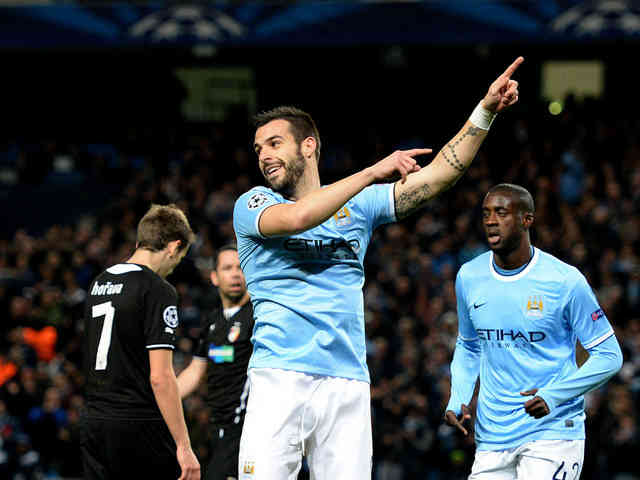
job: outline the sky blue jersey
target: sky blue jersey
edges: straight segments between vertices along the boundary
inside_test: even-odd
[[[478,450],[500,450],[516,447],[526,442],[537,440],[570,440],[585,439],[583,393],[605,383],[621,367],[622,355],[612,328],[587,281],[577,269],[538,249],[534,249],[532,258],[527,266],[515,275],[502,275],[495,266],[492,252],[484,253],[461,267],[456,280],[459,333],[451,369],[452,377],[451,397],[447,409],[459,414],[461,405],[470,403],[478,374],[480,381],[475,427],[476,442]],[[539,388],[537,395],[544,399],[551,410],[549,414],[539,419],[528,416],[523,405],[531,396],[522,396],[519,392]],[[589,351],[590,357],[579,371],[575,361],[576,339]]]
[[[342,377],[370,382],[366,359],[363,298],[364,270],[363,261],[373,230],[380,225],[395,220],[393,184],[370,185],[351,199],[332,217],[319,226],[296,235],[264,238],[259,231],[259,218],[266,208],[281,203],[292,203],[279,194],[265,187],[256,187],[242,195],[236,202],[234,210],[234,227],[237,239],[239,256],[254,309],[255,324],[253,336],[254,351],[248,368],[266,367],[293,370],[314,374]]]

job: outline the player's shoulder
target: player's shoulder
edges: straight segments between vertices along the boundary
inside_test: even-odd
[[[462,279],[467,280],[489,275],[490,273],[491,251],[487,251],[464,263],[460,268],[457,275],[458,279]]]
[[[147,267],[136,264],[127,263],[125,264],[119,264],[109,268],[105,272],[121,272],[120,274],[127,275],[131,281],[138,282],[145,288],[160,293],[168,294],[177,297],[177,292],[174,286],[165,279]]]
[[[235,210],[239,207],[244,207],[250,210],[254,210],[258,208],[268,201],[274,199],[278,201],[282,201],[282,196],[278,193],[267,187],[263,186],[256,186],[245,192],[239,196],[235,203]]]
[[[165,279],[157,275],[156,274],[153,280],[153,281],[155,285],[158,285],[158,288],[161,288],[166,292],[177,298],[178,295],[175,287]]]
[[[94,285],[98,285],[104,282],[109,282],[113,284],[122,282],[135,283],[142,281],[147,277],[147,273],[151,270],[146,269],[140,265],[132,263],[119,263],[111,266],[100,273],[94,280]]]
[[[94,296],[117,295],[126,298],[136,297],[140,295],[145,295],[148,291],[177,296],[175,288],[150,269],[141,265],[132,263],[119,263],[111,266],[96,276],[89,288],[89,295]]]
[[[244,322],[252,322],[253,320],[253,308],[252,303],[253,302],[249,301],[244,305],[243,305],[241,309],[238,313],[239,317],[240,315]]]
[[[546,275],[565,281],[566,283],[573,284],[584,278],[583,274],[574,266],[563,261],[551,254],[540,249],[536,248],[536,252],[539,257],[538,262],[538,267],[544,270]]]

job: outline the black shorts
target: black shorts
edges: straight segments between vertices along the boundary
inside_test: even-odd
[[[81,440],[81,451],[83,460],[84,480],[121,480],[142,478],[176,480],[180,475],[180,468],[176,458],[176,447],[167,426],[163,420],[91,419],[84,417]]]
[[[211,439],[211,458],[206,470],[204,479],[208,480],[226,480],[238,478],[238,460],[242,427],[242,423],[223,426],[212,425]]]

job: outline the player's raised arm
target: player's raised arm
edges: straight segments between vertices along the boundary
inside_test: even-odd
[[[424,206],[427,201],[454,185],[469,167],[487,134],[493,120],[497,114],[518,101],[519,94],[517,81],[510,79],[518,67],[524,61],[523,57],[518,57],[491,85],[485,97],[478,105],[462,128],[440,151],[431,163],[424,167],[420,171],[407,176],[406,181],[398,182],[395,187],[395,195],[396,214],[398,219],[405,218]]]
[[[402,178],[399,183],[404,182],[409,174],[421,170],[414,157],[420,155],[431,153],[432,149],[411,149],[413,150],[397,151],[372,166],[321,189],[317,189],[303,197],[295,203],[274,205],[266,209],[260,218],[260,232],[264,237],[296,234],[310,229],[324,222],[337,212],[346,202],[365,188],[373,183],[386,180],[398,175]]]
[[[266,192],[254,192],[246,199],[244,216],[242,210],[234,212],[234,220],[239,215],[250,224],[244,228],[263,237],[291,235],[311,229],[327,220],[351,198],[373,183],[392,180],[399,175],[404,182],[408,175],[421,169],[413,157],[431,152],[430,148],[395,152],[377,163],[331,185],[321,188],[318,166],[320,159],[321,142],[318,130],[310,115],[296,108],[283,106],[261,113],[255,117],[256,129],[253,147],[258,159],[258,166],[269,188]]]

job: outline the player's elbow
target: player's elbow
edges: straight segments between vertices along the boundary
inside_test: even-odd
[[[620,371],[623,365],[623,356],[621,351],[619,347],[612,351],[607,352],[603,352],[601,355],[602,359],[605,363],[605,368],[607,373],[608,373],[607,377],[610,378],[612,377]]]
[[[618,373],[621,369],[623,365],[623,356],[621,351],[620,350],[615,354],[613,362],[613,373],[611,374],[615,374]]]
[[[622,368],[624,359],[620,345],[616,338],[614,337],[615,342],[615,346],[610,354],[611,357],[612,375],[616,374]]]
[[[161,371],[157,372],[151,372],[149,379],[153,390],[162,390],[167,387],[167,386],[171,380],[171,378],[168,372]]]

